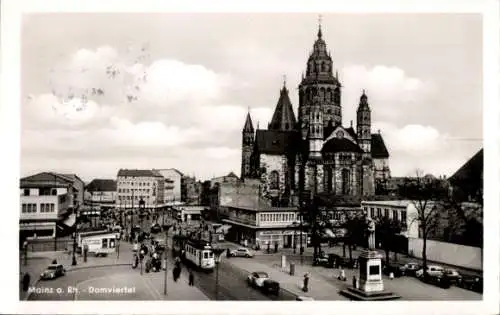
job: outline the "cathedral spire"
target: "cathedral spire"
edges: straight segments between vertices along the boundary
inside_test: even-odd
[[[245,123],[243,130],[243,132],[252,132],[253,134],[254,130],[252,120],[250,114],[250,109],[248,106],[248,110]]]
[[[277,104],[271,121],[269,125],[269,130],[292,130],[296,125],[296,119],[294,114],[293,109],[286,86],[286,81],[284,81],[283,86],[280,92],[280,96]]]
[[[320,14],[318,18],[318,39],[322,39],[322,30],[321,26],[322,20],[322,15]]]

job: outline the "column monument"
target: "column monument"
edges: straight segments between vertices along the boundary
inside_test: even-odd
[[[359,273],[359,286],[350,286],[340,292],[342,294],[348,297],[352,300],[363,300],[367,301],[386,300],[391,300],[400,298],[400,297],[391,292],[384,290],[382,275],[382,257],[375,248],[375,223],[373,220],[369,219],[367,223],[368,245],[368,249],[364,250],[358,257]]]

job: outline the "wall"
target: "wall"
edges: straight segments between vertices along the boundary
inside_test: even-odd
[[[427,259],[432,261],[478,270],[483,270],[482,265],[482,249],[480,248],[442,242],[430,240],[427,240]],[[408,249],[409,253],[416,257],[421,258],[422,256],[422,252],[423,240],[419,238],[408,238]]]
[[[181,181],[182,177],[180,173],[176,170],[172,169],[164,169],[162,170],[158,170],[161,175],[165,178],[165,191],[164,198],[165,202],[174,201],[181,201]],[[172,183],[168,183],[167,180],[168,179],[174,182]]]

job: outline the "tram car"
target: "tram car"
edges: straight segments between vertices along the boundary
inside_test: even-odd
[[[215,266],[215,262],[213,250],[212,246],[207,242],[203,240],[190,239],[186,242],[184,252],[184,260],[188,263],[202,270],[212,272]]]
[[[180,257],[182,261],[185,257],[184,253],[186,244],[189,239],[189,237],[184,235],[175,235],[173,236],[172,249],[172,257]]]

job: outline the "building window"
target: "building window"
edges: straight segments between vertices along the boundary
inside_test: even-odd
[[[387,209],[384,209],[384,215],[387,219],[389,216],[389,209],[385,208]]]
[[[270,175],[270,189],[279,189],[279,173],[276,171],[272,171]]]
[[[27,204],[22,204],[22,213],[27,213]]]
[[[57,189],[52,189],[51,195],[52,194],[53,195],[57,195]]]
[[[372,206],[370,209],[370,217],[373,218],[375,217],[375,210]]]
[[[50,212],[55,212],[55,204],[50,204]]]
[[[382,216],[382,212],[381,208],[377,208],[377,217],[381,217]]]
[[[24,196],[29,196],[30,194],[30,190],[28,189],[24,189]]]
[[[399,220],[398,215],[398,211],[396,210],[392,210],[392,219],[395,220]]]

